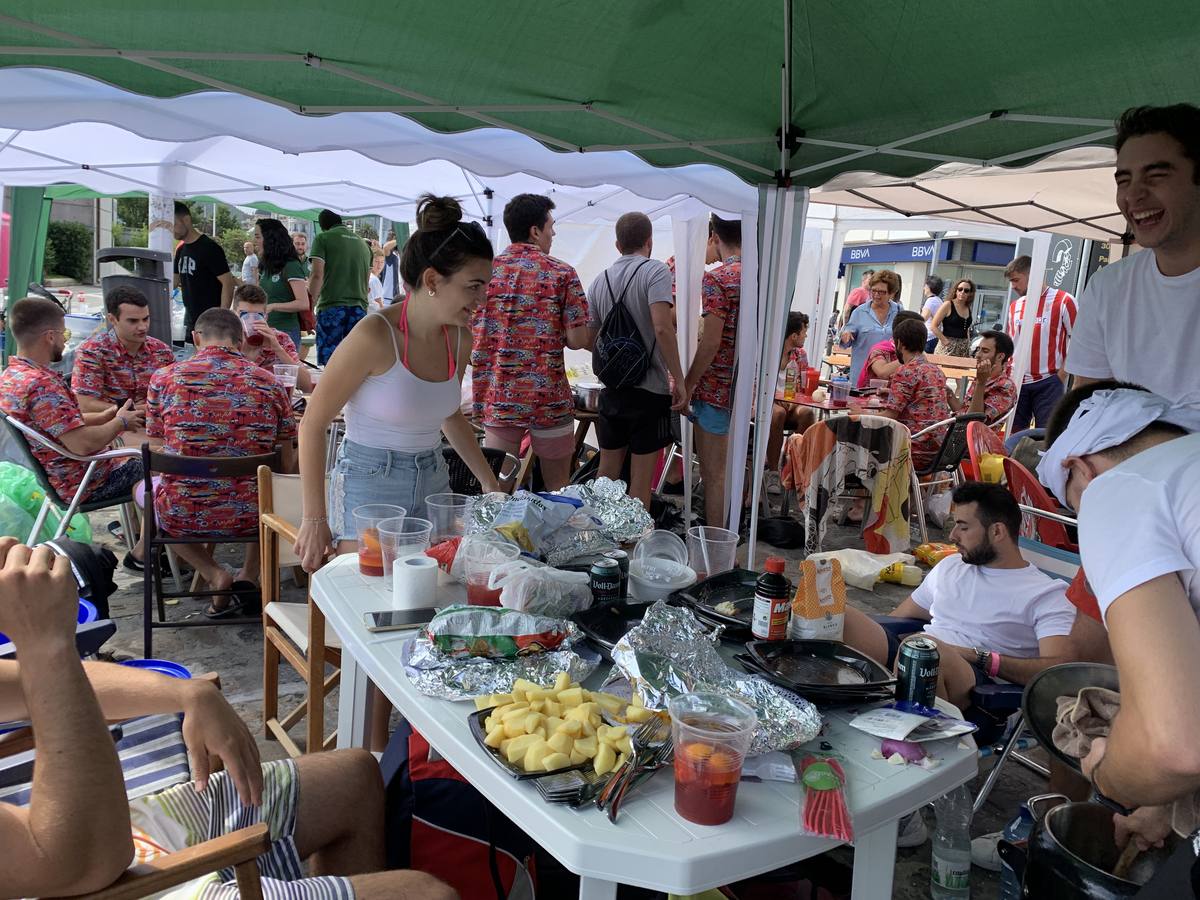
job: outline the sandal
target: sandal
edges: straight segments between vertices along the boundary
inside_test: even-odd
[[[215,604],[215,600],[209,603],[203,614],[208,618],[214,620],[242,616],[255,616],[260,614],[261,600],[261,593],[259,587],[252,582],[246,581],[235,581],[231,586],[231,590],[235,592],[226,605],[218,608]]]

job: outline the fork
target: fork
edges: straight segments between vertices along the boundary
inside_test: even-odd
[[[628,793],[650,777],[656,771],[669,765],[673,762],[674,751],[670,739],[660,745],[648,762],[643,765],[624,779],[615,796],[611,798],[608,809],[608,816],[611,822],[615,822],[620,807]]]
[[[598,808],[603,809],[625,783],[635,775],[646,770],[646,766],[652,763],[656,755],[665,746],[670,747],[670,724],[659,716],[655,716],[640,726],[631,737],[632,753],[631,757],[617,774],[609,780],[594,802]],[[610,819],[614,818],[610,811]]]

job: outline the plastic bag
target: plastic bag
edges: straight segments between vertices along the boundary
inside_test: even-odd
[[[30,529],[45,499],[45,495],[32,471],[11,461],[0,461],[0,495],[11,501],[31,519],[23,533],[10,535],[24,541],[28,538]],[[73,516],[66,536],[84,543],[92,543],[92,533],[89,521],[85,514],[80,513]],[[34,542],[49,540],[55,533],[63,513],[52,505]]]
[[[925,503],[924,510],[927,519],[940,527],[944,527],[949,517],[952,503],[952,495],[950,491],[945,491],[933,494]]]
[[[0,536],[12,537],[22,542],[26,541],[33,524],[33,518],[12,500],[6,496],[0,494]]]
[[[567,571],[545,566],[536,566],[520,560],[498,566],[490,575],[488,588],[501,590],[500,601],[502,607],[541,615],[565,618],[590,606],[592,599],[588,573]]]
[[[787,636],[795,640],[842,640],[846,597],[845,585],[839,560],[824,558],[818,559],[811,556],[800,567],[800,582],[792,603],[792,614],[789,622]]]
[[[949,556],[959,552],[955,544],[931,542],[920,545],[914,549],[914,554],[918,560],[928,566],[932,567]]]
[[[807,559],[836,559],[840,563],[842,575],[846,584],[865,590],[873,590],[882,569],[896,562],[911,564],[915,561],[912,555],[904,553],[876,554],[860,549],[848,548],[839,550],[810,554]]]
[[[543,542],[565,525],[583,503],[577,500],[549,495],[518,491],[504,503],[492,524],[492,529],[499,535],[531,553],[540,553]]]

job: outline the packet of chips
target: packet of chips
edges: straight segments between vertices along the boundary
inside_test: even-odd
[[[497,659],[518,657],[558,649],[572,636],[574,627],[566,620],[528,614],[522,611],[508,608],[455,605],[440,611],[425,629],[425,635],[444,656],[453,659],[480,657]]]
[[[958,549],[954,544],[946,543],[931,542],[921,544],[913,550],[913,555],[921,562],[928,566],[932,567],[949,556],[958,553]]]
[[[800,566],[801,579],[792,603],[792,614],[788,628],[787,636],[792,639],[842,640],[846,602],[846,588],[839,559],[825,557],[806,559]]]

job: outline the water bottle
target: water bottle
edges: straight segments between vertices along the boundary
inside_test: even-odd
[[[971,862],[969,828],[972,811],[972,800],[964,785],[935,800],[936,828],[933,838],[930,881],[931,897],[935,900],[964,900],[970,896],[969,881]]]
[[[793,400],[796,394],[799,377],[799,368],[794,359],[789,361],[785,368],[784,387],[784,396],[785,400]]]

